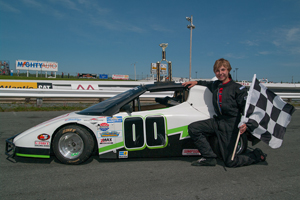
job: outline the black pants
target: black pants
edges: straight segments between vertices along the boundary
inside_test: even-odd
[[[217,137],[220,153],[224,162],[227,167],[235,167],[244,166],[252,164],[259,162],[259,158],[257,158],[253,152],[243,155],[236,155],[232,161],[231,159],[237,136],[237,133],[233,134],[237,129],[233,126],[237,126],[235,122],[231,123],[226,122],[226,120],[220,120],[216,118],[206,120],[193,122],[188,127],[188,131],[191,138],[201,154],[205,158],[217,158],[216,154],[211,147],[209,141],[208,143],[207,137]]]

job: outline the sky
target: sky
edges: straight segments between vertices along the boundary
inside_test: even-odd
[[[193,16],[192,47],[192,78],[202,78],[206,79],[214,77],[213,68],[214,62],[221,57],[229,60],[233,69],[231,73],[234,79],[251,81],[254,74],[260,79],[265,78],[274,82],[300,82],[300,0],[214,0],[210,1],[202,0],[68,0],[0,0],[0,60],[5,60],[10,62],[11,69],[15,69],[16,60],[54,61],[58,63],[58,73],[68,73],[73,74],[80,73],[113,74],[129,75],[132,79],[136,74],[138,78],[150,76],[150,64],[162,60],[162,50],[159,44],[168,43],[166,50],[166,59],[172,62],[172,71],[173,77],[189,78],[190,50],[190,30],[186,27],[191,23],[185,18]]]

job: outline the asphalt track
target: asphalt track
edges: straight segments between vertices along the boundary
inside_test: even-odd
[[[55,117],[66,112],[0,112],[0,121],[0,196],[0,200],[13,199],[106,199],[112,200],[117,199],[127,200],[142,199],[146,200],[151,199],[226,199],[248,199],[263,200],[290,199],[300,199],[300,161],[299,157],[300,149],[300,113],[298,108],[294,114],[286,133],[282,147],[275,150],[262,143],[255,145],[268,154],[267,163],[238,168],[224,168],[220,160],[216,167],[193,167],[189,163],[196,158],[186,157],[150,159],[106,160],[101,160],[94,156],[84,164],[77,166],[64,165],[60,163],[53,157],[46,159],[20,158],[16,160],[7,160],[4,152],[5,146],[5,139],[48,119]]]

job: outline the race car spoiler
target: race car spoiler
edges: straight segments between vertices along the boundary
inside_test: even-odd
[[[20,134],[20,133],[18,134],[13,136],[7,139],[6,140],[6,144],[5,153],[9,158],[13,158],[15,155],[15,149],[16,147],[14,143],[13,144],[13,139]]]

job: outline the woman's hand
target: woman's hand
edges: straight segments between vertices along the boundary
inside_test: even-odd
[[[239,127],[240,131],[240,134],[243,134],[247,129],[247,128],[246,124],[244,124]]]
[[[188,88],[190,88],[196,85],[197,83],[197,81],[189,81],[181,84],[186,87],[188,85],[189,85]]]

